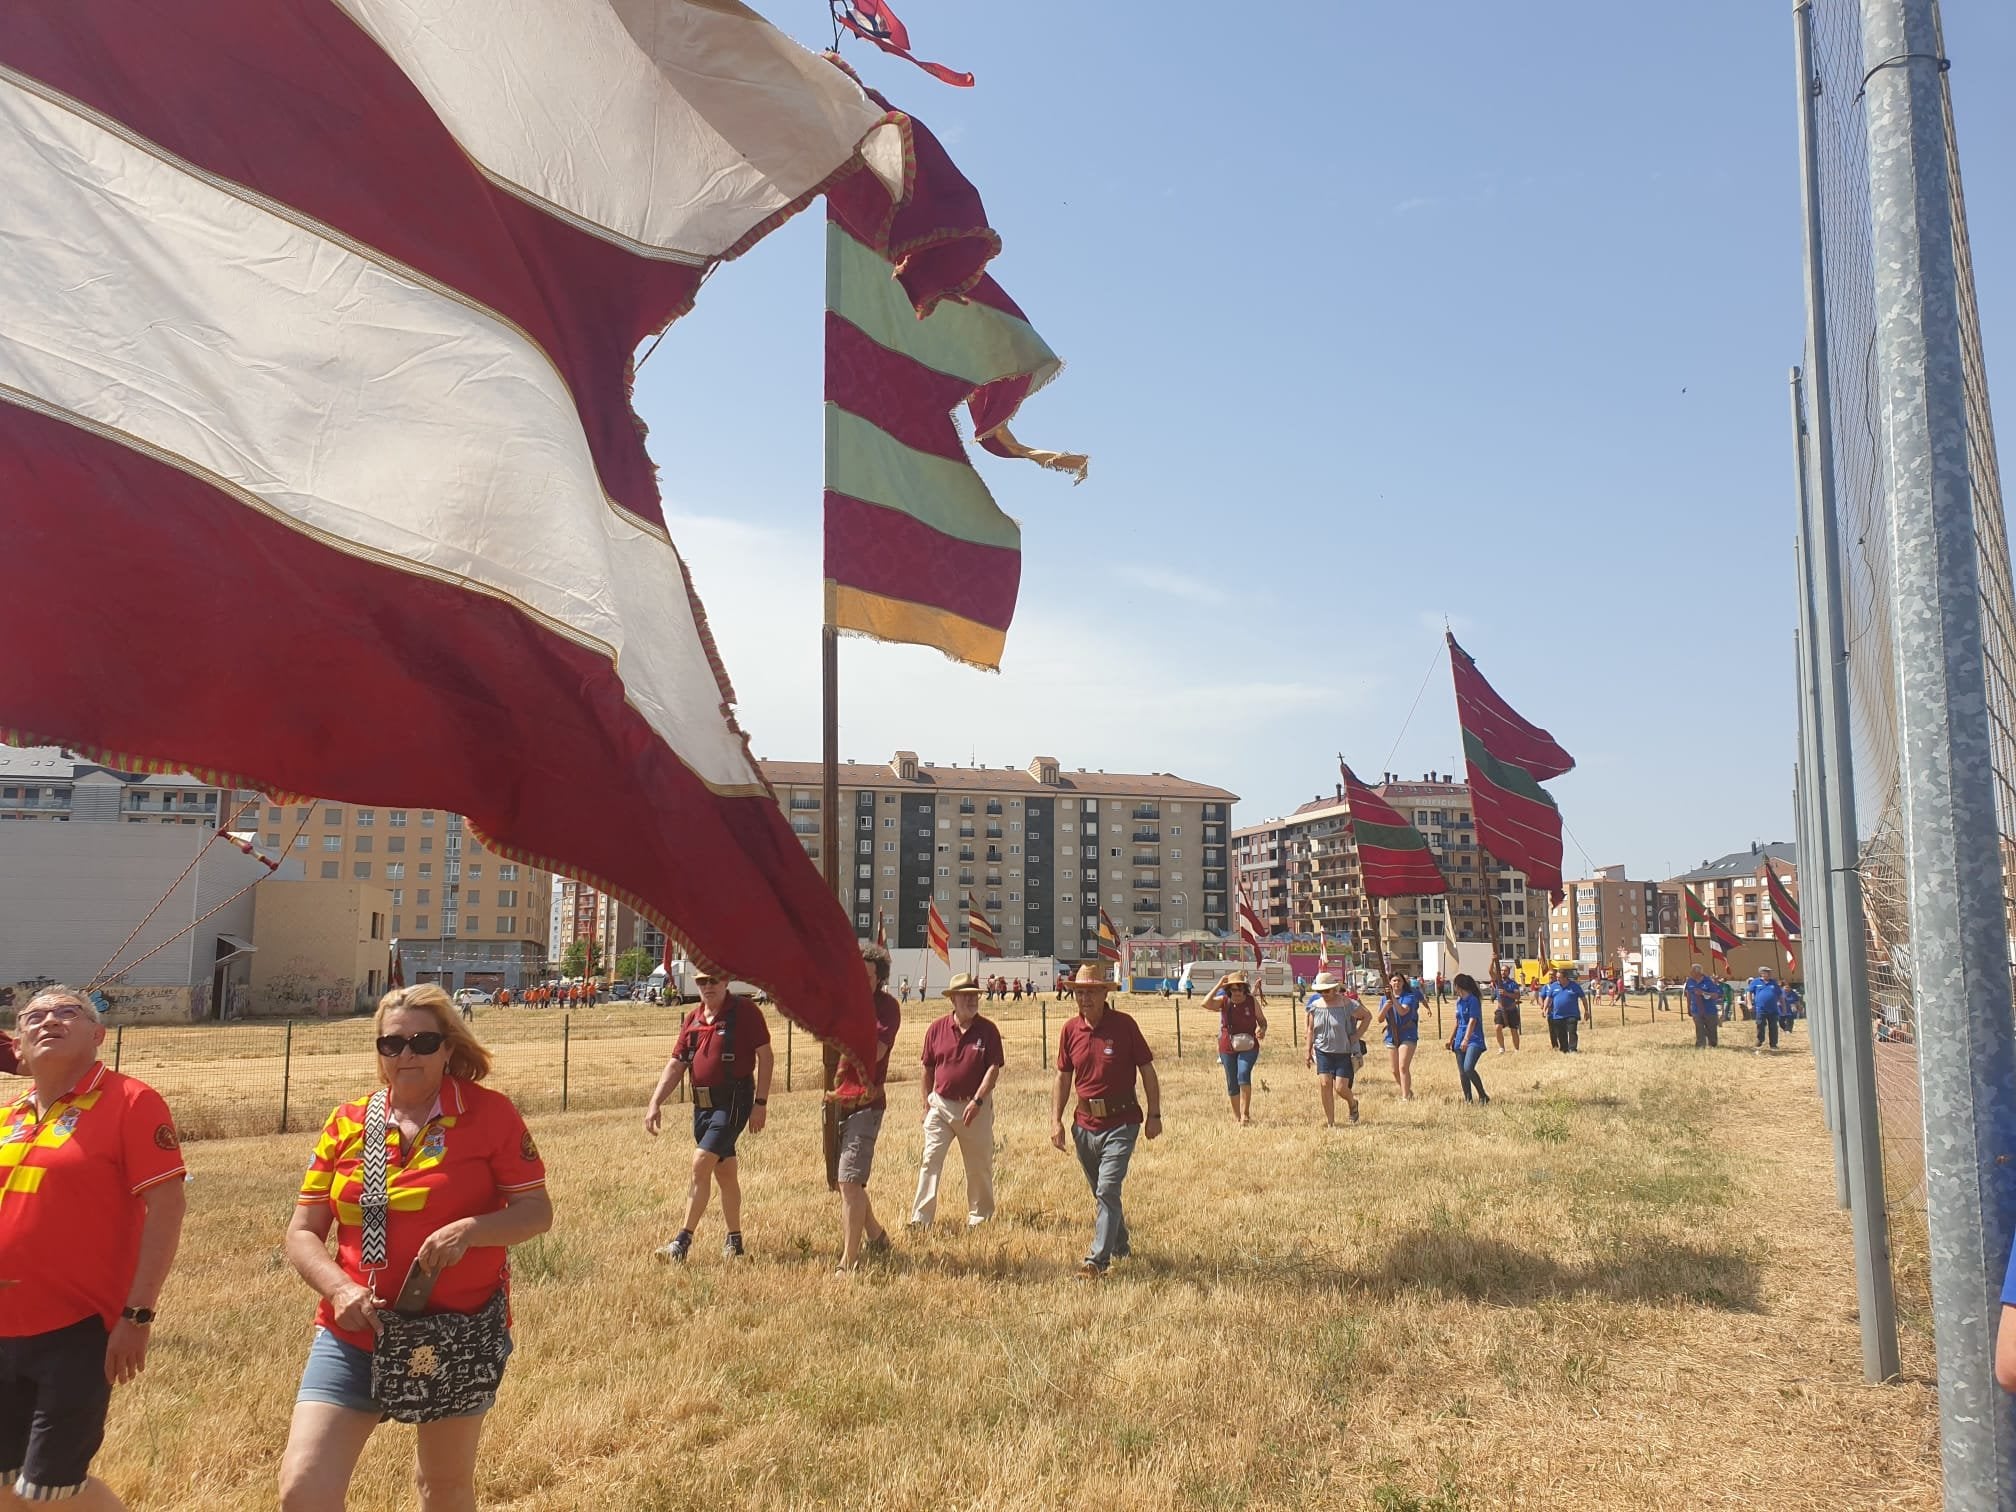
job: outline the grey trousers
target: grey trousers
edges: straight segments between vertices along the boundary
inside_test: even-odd
[[[1074,1124],[1072,1134],[1080,1164],[1095,1197],[1096,1211],[1093,1242],[1086,1258],[1103,1270],[1113,1258],[1126,1256],[1130,1250],[1129,1237],[1122,1204],[1122,1190],[1142,1125],[1128,1124],[1102,1131],[1089,1131]]]

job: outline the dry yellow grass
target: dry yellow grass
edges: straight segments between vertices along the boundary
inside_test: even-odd
[[[518,1351],[487,1434],[479,1487],[484,1506],[522,1509],[1180,1507],[1773,1509],[1936,1508],[1938,1469],[1927,1341],[1909,1335],[1904,1385],[1861,1385],[1847,1222],[1836,1206],[1803,1033],[1789,1055],[1695,1054],[1675,1016],[1648,1028],[1642,1003],[1630,1029],[1599,1023],[1573,1060],[1536,1048],[1483,1063],[1494,1106],[1463,1106],[1448,1053],[1423,1045],[1414,1105],[1396,1101],[1376,1050],[1364,1081],[1365,1123],[1326,1133],[1299,1053],[1279,1041],[1262,1057],[1254,1127],[1232,1127],[1200,1013],[1185,1014],[1186,1058],[1163,1058],[1168,1135],[1139,1149],[1128,1196],[1137,1257],[1094,1286],[1068,1279],[1089,1232],[1090,1202],[1074,1162],[1049,1148],[1035,1013],[1001,1012],[1011,1057],[998,1121],[1001,1216],[988,1229],[899,1238],[893,1258],[851,1280],[834,1278],[838,1206],[817,1175],[816,1100],[780,1096],[771,1129],[744,1144],[750,1263],[723,1263],[712,1213],[687,1268],[672,1271],[648,1259],[674,1226],[689,1153],[684,1138],[646,1139],[636,1117],[649,1077],[592,1079],[630,1108],[535,1117],[559,1213],[553,1233],[517,1256]],[[296,1135],[192,1144],[191,1218],[146,1379],[120,1394],[101,1470],[137,1509],[270,1508],[274,1470],[308,1336],[311,1297],[279,1260],[277,1241],[310,1139]],[[873,1189],[883,1219],[900,1225],[916,1174],[915,1082],[896,1088]],[[359,1510],[410,1506],[411,1429],[385,1427],[367,1456],[351,1502]],[[501,1044],[540,1041],[500,1012],[477,1026]],[[908,1070],[925,1019],[913,1003],[896,1062]],[[1167,1009],[1139,1005],[1158,1052],[1172,1039]],[[613,1043],[651,1040],[612,1012]],[[540,1071],[507,1055],[500,1086]],[[950,1213],[963,1202],[956,1153],[948,1171]]]

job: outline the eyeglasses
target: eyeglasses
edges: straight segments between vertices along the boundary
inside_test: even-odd
[[[42,1009],[30,1009],[23,1012],[17,1020],[18,1028],[29,1029],[49,1021],[65,1024],[70,1023],[84,1016],[84,1010],[74,1005],[66,1004]]]
[[[721,979],[717,977],[704,975],[695,977],[696,986],[713,986],[721,984]]]
[[[426,1031],[409,1036],[395,1034],[381,1035],[376,1041],[376,1047],[380,1055],[387,1058],[397,1058],[410,1047],[416,1055],[426,1056],[441,1050],[447,1035],[437,1031]]]

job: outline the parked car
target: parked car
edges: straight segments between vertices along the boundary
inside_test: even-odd
[[[494,1004],[494,995],[486,990],[475,988],[463,988],[454,993],[454,1001],[459,1005],[481,1006]]]
[[[618,981],[610,986],[608,990],[608,997],[613,1001],[626,1001],[632,998],[634,990],[634,984],[626,981]]]

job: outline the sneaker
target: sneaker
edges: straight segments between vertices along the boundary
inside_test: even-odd
[[[683,1263],[687,1260],[693,1239],[689,1232],[682,1231],[670,1242],[654,1251],[655,1258],[668,1263]]]
[[[741,1232],[729,1232],[723,1241],[723,1257],[730,1260],[746,1258],[747,1254]]]
[[[1089,1257],[1080,1262],[1074,1274],[1074,1279],[1080,1281],[1095,1281],[1105,1278],[1106,1270]]]
[[[981,1216],[969,1214],[966,1227],[970,1230],[982,1226],[990,1220]]]
[[[1353,1124],[1357,1124],[1360,1120],[1360,1115],[1358,1106],[1354,1103],[1350,1108],[1349,1113],[1349,1121]]]

